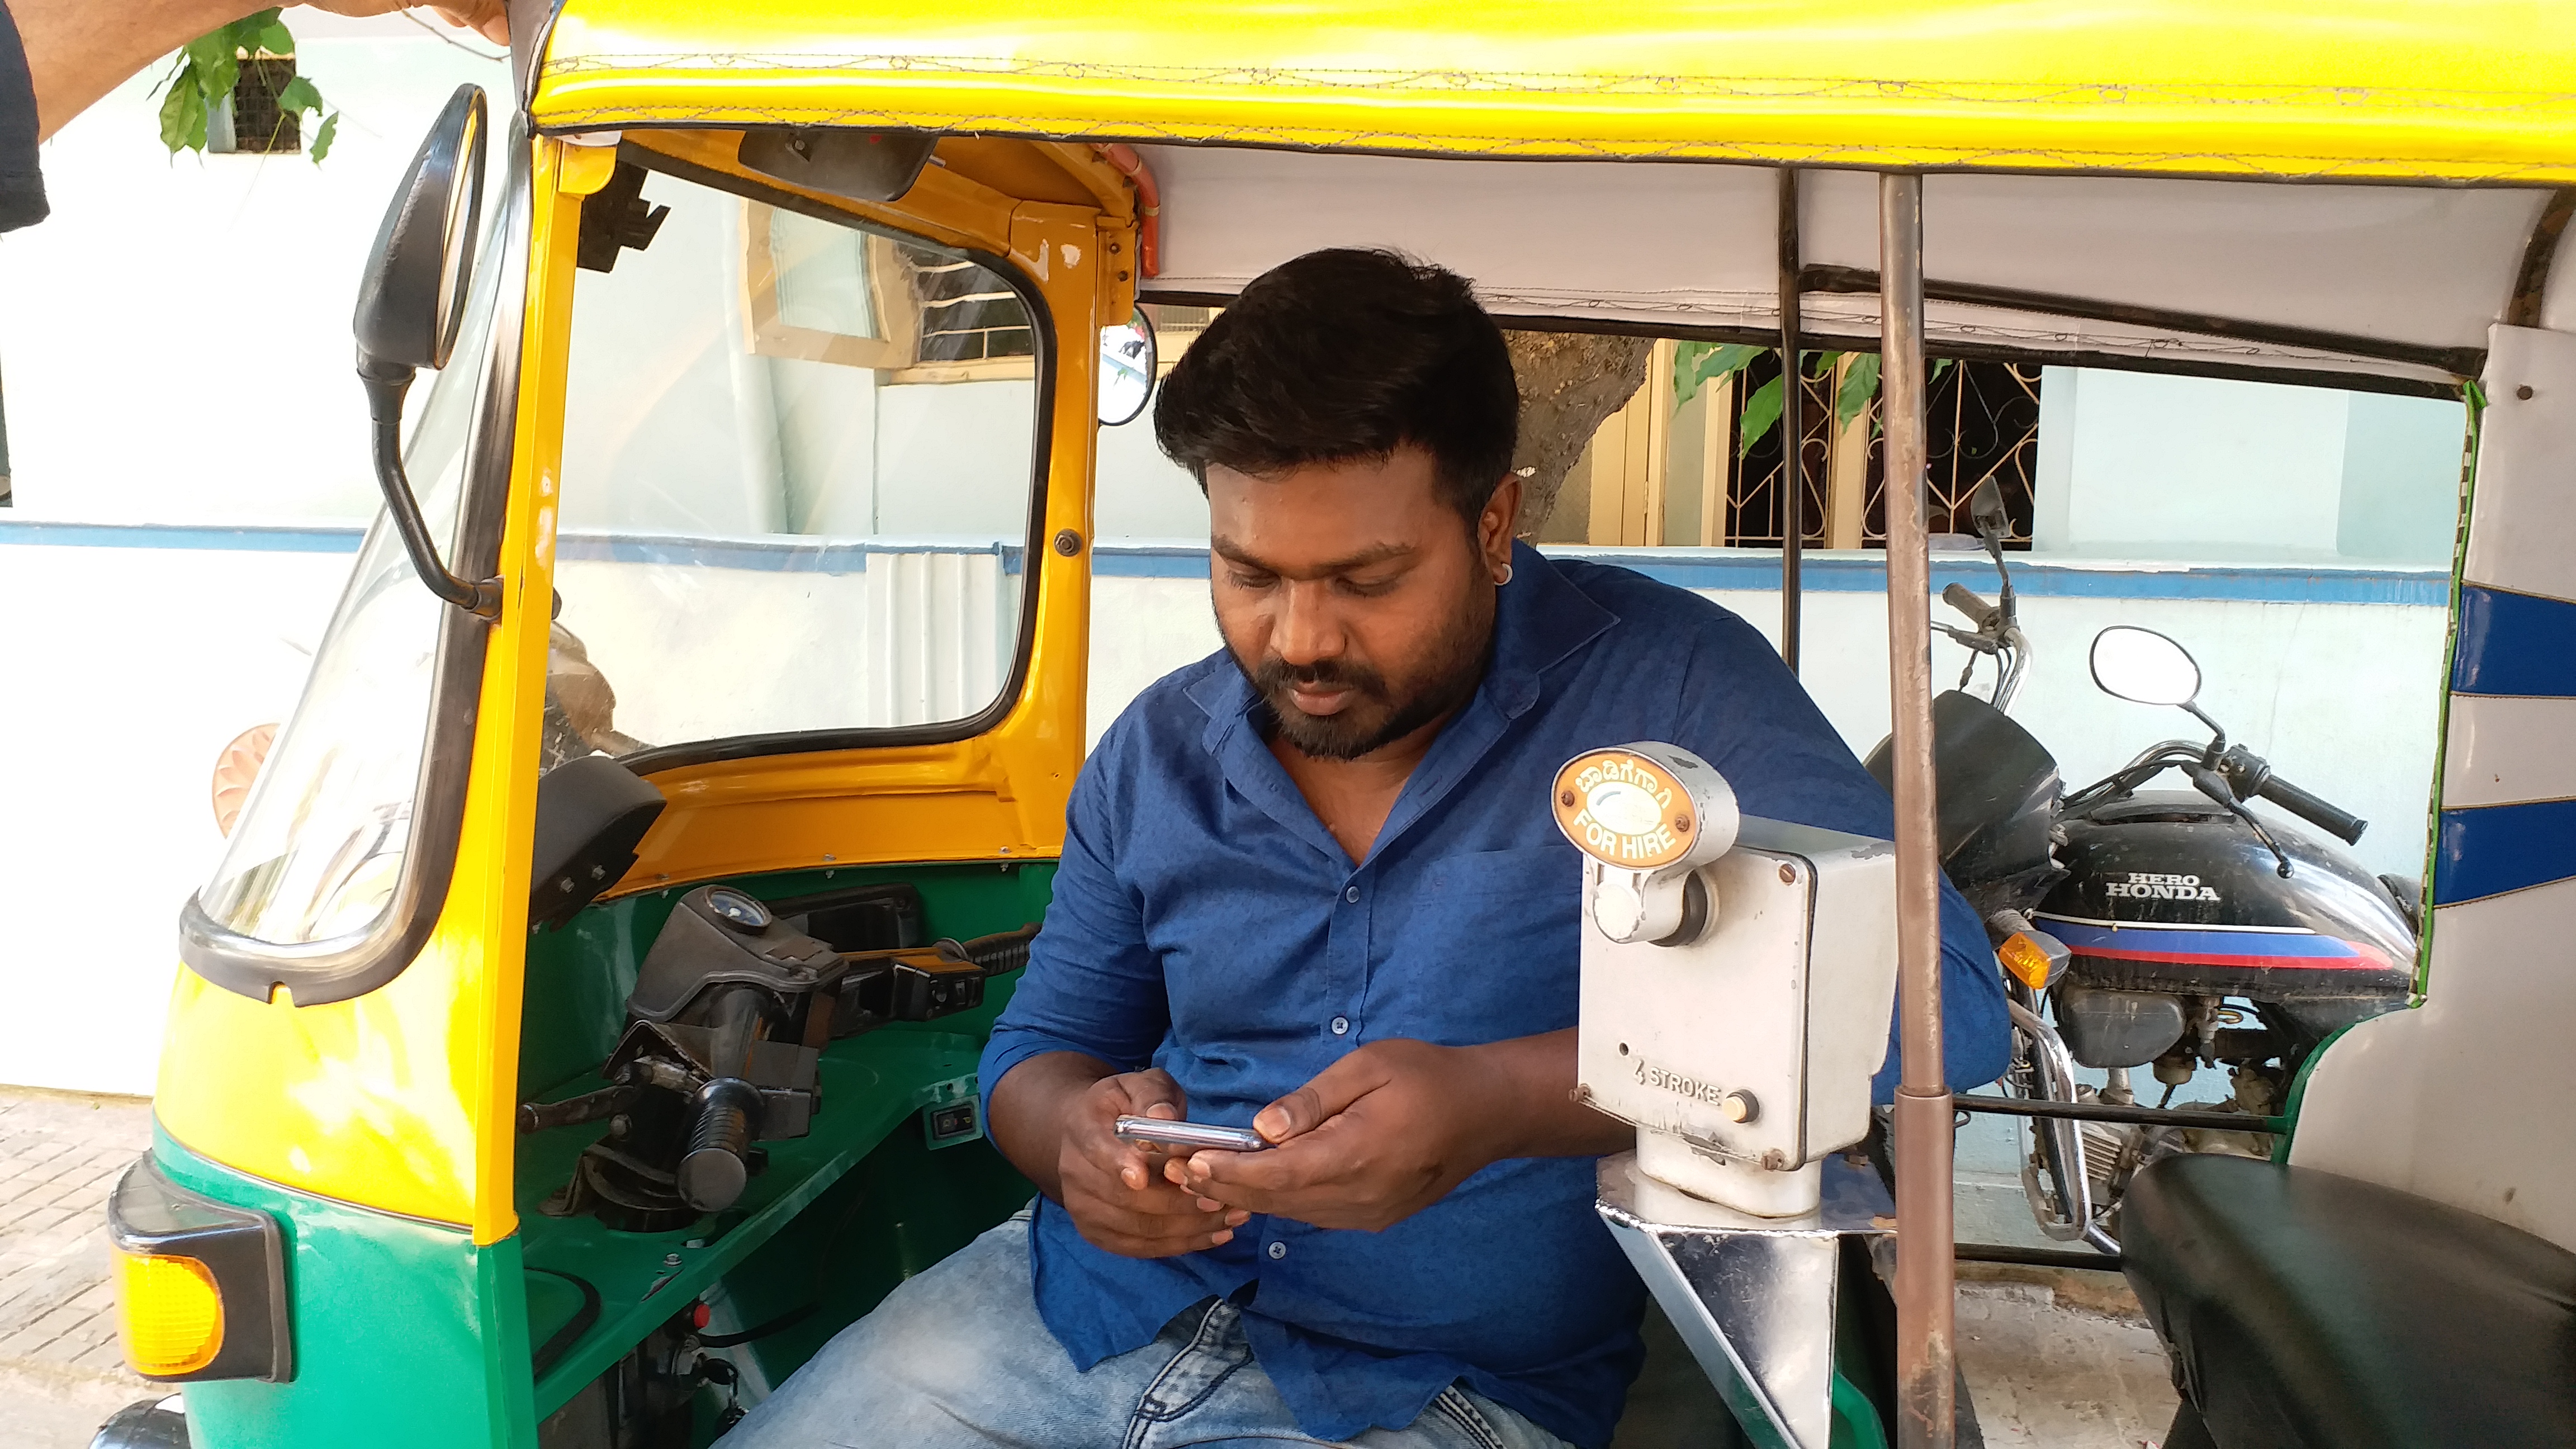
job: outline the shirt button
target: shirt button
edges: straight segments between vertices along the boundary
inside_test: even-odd
[[[1337,1015],[1330,1021],[1330,1028],[1334,1035],[1346,1035],[1350,1028],[1350,1022],[1346,1016]]]
[[[1273,1241],[1268,1245],[1267,1256],[1274,1261],[1284,1259],[1288,1251],[1287,1245],[1280,1241]]]
[[[1361,890],[1356,886],[1351,886],[1345,890],[1345,901],[1356,904],[1361,898]]]

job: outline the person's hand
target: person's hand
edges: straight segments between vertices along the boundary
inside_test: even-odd
[[[416,6],[404,0],[304,0],[318,9],[349,16],[372,16],[412,8],[429,8],[451,25],[476,31],[491,42],[506,46],[509,40],[505,0],[456,0],[443,4]]]
[[[1257,1115],[1253,1126],[1276,1147],[1250,1153],[1204,1150],[1166,1165],[1168,1180],[1209,1201],[1334,1229],[1381,1230],[1431,1205],[1474,1172],[1503,1156],[1509,1124],[1499,1121],[1522,1095],[1500,1069],[1490,1048],[1450,1048],[1412,1040],[1384,1040],[1363,1045]]]
[[[1168,1073],[1157,1069],[1100,1078],[1066,1104],[1058,1163],[1060,1201],[1085,1239],[1112,1253],[1135,1258],[1159,1258],[1201,1250],[1226,1243],[1250,1214],[1175,1186],[1162,1177],[1162,1155],[1116,1138],[1113,1124],[1120,1115],[1141,1115],[1176,1121],[1184,1116],[1186,1097]]]

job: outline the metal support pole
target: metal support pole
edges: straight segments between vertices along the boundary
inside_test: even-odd
[[[1782,375],[1783,503],[1782,598],[1781,654],[1793,674],[1799,669],[1801,636],[1801,577],[1804,521],[1803,420],[1803,377],[1799,366],[1801,322],[1800,294],[1801,248],[1797,170],[1783,166],[1778,182],[1779,295]]]
[[[1951,1449],[1955,1435],[1953,1116],[1943,1067],[1939,877],[1932,753],[1928,540],[1924,499],[1927,460],[1920,177],[1884,174],[1880,179],[1882,366],[1887,538],[1886,561],[1893,737],[1901,1069],[1892,1122],[1898,1255],[1894,1289],[1897,1307],[1898,1443],[1901,1449]]]

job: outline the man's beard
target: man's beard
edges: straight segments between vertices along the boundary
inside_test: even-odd
[[[1396,699],[1382,674],[1364,664],[1332,657],[1299,667],[1271,654],[1249,668],[1238,654],[1234,656],[1266,708],[1278,738],[1310,757],[1342,761],[1357,759],[1410,734],[1464,704],[1482,681],[1490,648],[1494,608],[1491,591],[1482,591],[1482,597],[1465,601],[1436,642],[1422,683],[1403,699]],[[1340,710],[1325,717],[1298,710],[1290,696],[1292,684],[1349,689],[1354,698]]]

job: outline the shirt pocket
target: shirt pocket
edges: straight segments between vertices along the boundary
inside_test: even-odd
[[[1454,1044],[1518,1037],[1573,1024],[1578,976],[1581,881],[1578,853],[1562,843],[1497,851],[1465,852],[1444,857],[1426,868],[1402,929],[1383,958],[1386,968],[1375,973],[1370,1029],[1374,1036],[1408,1036]]]
[[[1552,902],[1570,913],[1579,907],[1580,885],[1579,855],[1566,843],[1494,851],[1466,852],[1444,857],[1425,873],[1424,904],[1437,913],[1445,906],[1521,899],[1537,905]]]

